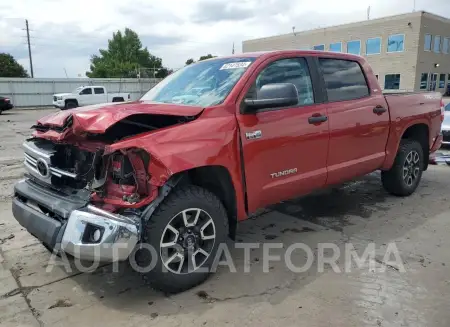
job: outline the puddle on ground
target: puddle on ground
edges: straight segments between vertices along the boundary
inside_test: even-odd
[[[387,209],[379,204],[383,203],[388,195],[382,187],[379,173],[374,173],[366,176],[362,179],[346,183],[339,187],[322,190],[306,196],[281,203],[274,206],[270,209],[338,231],[342,231],[342,228],[351,224],[347,217],[351,216],[355,216],[367,219],[371,217],[374,212]]]

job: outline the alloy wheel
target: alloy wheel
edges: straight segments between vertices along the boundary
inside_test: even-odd
[[[216,230],[214,222],[210,215],[205,211],[199,208],[190,208],[184,210],[173,216],[163,231],[160,242],[160,253],[163,264],[168,271],[177,274],[181,274],[192,273],[202,266],[209,257],[214,247],[216,236]]]
[[[414,150],[411,150],[406,157],[403,167],[403,179],[405,183],[408,187],[410,187],[418,180],[420,172],[420,156],[418,152]]]

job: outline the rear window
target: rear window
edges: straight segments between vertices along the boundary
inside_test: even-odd
[[[361,98],[369,95],[369,89],[363,72],[359,64],[355,61],[338,59],[324,58],[319,58],[319,63],[325,83],[329,102],[351,100]]]

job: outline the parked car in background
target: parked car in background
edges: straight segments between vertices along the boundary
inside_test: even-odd
[[[450,145],[450,103],[449,103],[445,106],[444,119],[443,124],[442,124],[443,144],[448,145]]]
[[[237,224],[262,208],[380,170],[382,184],[389,193],[398,196],[410,196],[419,185],[423,172],[427,170],[429,155],[441,146],[441,124],[445,115],[441,93],[382,93],[377,79],[365,58],[349,54],[294,50],[246,54],[203,61],[185,67],[166,78],[136,102],[100,105],[47,115],[33,126],[33,136],[24,142],[26,178],[15,184],[12,212],[19,223],[47,246],[87,260],[126,260],[137,246],[136,260],[144,278],[156,288],[168,292],[178,292],[197,285],[207,277],[227,236],[235,236]]]
[[[53,95],[53,105],[58,108],[63,109],[69,109],[78,107],[83,106],[91,105],[114,102],[122,102],[129,101],[131,98],[130,93],[108,93],[105,87],[101,86],[80,86],[70,93],[61,93]]]
[[[0,114],[4,111],[12,109],[14,107],[10,99],[11,98],[0,96]]]

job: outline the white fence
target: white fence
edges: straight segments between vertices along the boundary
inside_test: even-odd
[[[10,97],[13,103],[17,107],[29,107],[52,106],[52,95],[56,93],[65,93],[70,92],[79,86],[88,85],[98,85],[105,86],[108,92],[123,92],[130,93],[132,101],[137,99],[159,82],[159,79],[145,78],[147,79],[104,79],[72,78],[68,79],[32,78],[0,78],[0,95]]]

